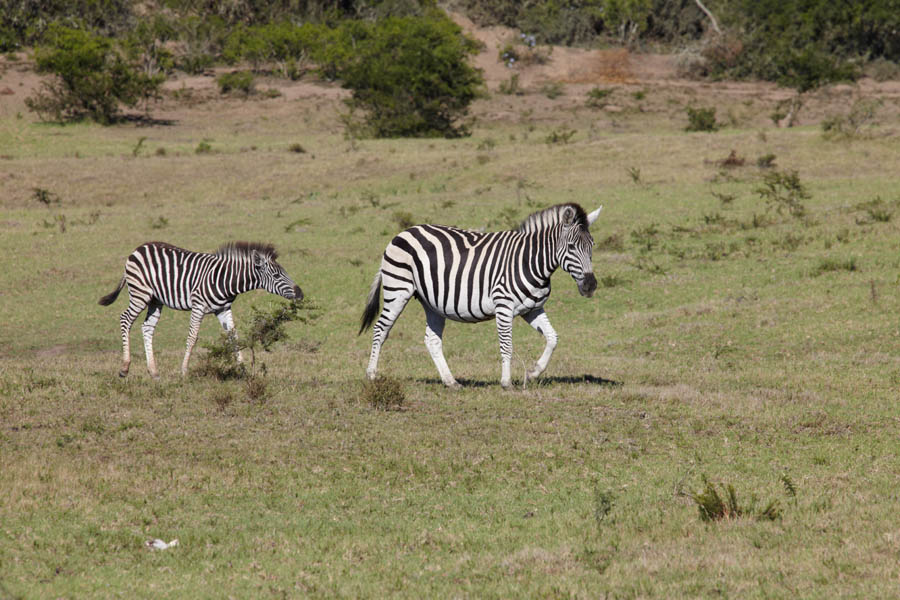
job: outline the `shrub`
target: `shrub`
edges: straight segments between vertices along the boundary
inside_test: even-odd
[[[347,22],[335,31],[316,58],[327,72],[330,68],[354,94],[347,102],[352,112],[360,108],[365,114],[363,121],[349,123],[360,133],[380,137],[456,137],[468,134],[467,128],[457,122],[467,113],[468,106],[477,96],[483,83],[482,74],[467,63],[468,57],[478,51],[477,43],[461,34],[460,28],[441,13],[433,12],[425,17],[390,17],[374,23]]]
[[[685,130],[689,132],[715,132],[718,128],[715,118],[716,108],[701,108],[695,109],[688,106],[687,111],[689,122]]]
[[[565,92],[563,84],[559,82],[549,82],[542,85],[541,91],[547,98],[551,99],[555,99],[565,94]]]
[[[607,104],[607,100],[614,90],[614,88],[609,88],[605,89],[597,87],[593,87],[587,94],[586,106],[593,108],[602,108]]]
[[[812,197],[800,180],[797,171],[775,171],[765,174],[762,185],[755,190],[767,204],[767,210],[774,208],[779,215],[786,209],[794,217],[803,217],[806,209],[801,201]]]
[[[413,216],[410,212],[404,211],[397,211],[392,215],[392,219],[398,226],[402,230],[408,229],[416,224]]]
[[[26,106],[43,118],[50,116],[59,121],[88,117],[105,125],[117,120],[119,104],[135,106],[140,99],[156,95],[165,78],[164,74],[147,75],[141,72],[123,56],[110,39],[81,30],[55,25],[48,30],[45,44],[38,47],[35,53],[35,62],[38,72],[56,74],[57,80],[45,84],[35,95],[26,99]]]
[[[563,125],[546,136],[545,143],[550,144],[568,144],[577,131],[573,129],[569,129],[564,126]]]
[[[225,73],[217,77],[217,81],[221,93],[226,94],[232,92],[241,92],[245,95],[248,96],[254,92],[254,78],[253,74],[247,71],[237,71],[229,73]]]
[[[524,95],[524,90],[520,87],[519,80],[519,73],[515,73],[511,75],[509,80],[500,82],[498,89],[499,93],[507,95]]]
[[[300,314],[301,310],[315,309],[315,307],[303,302],[282,302],[269,311],[253,308],[248,330],[243,339],[238,339],[233,332],[222,333],[218,342],[203,345],[208,351],[204,356],[197,370],[198,375],[210,377],[219,381],[242,380],[246,387],[246,394],[250,401],[261,402],[265,400],[268,392],[267,370],[265,364],[257,364],[256,350],[270,351],[273,345],[289,338],[285,329],[286,323],[293,321],[305,322],[318,316],[313,314]],[[249,364],[237,361],[237,351],[250,349],[251,359]]]
[[[864,99],[854,103],[848,114],[840,116],[833,116],[825,119],[822,123],[823,137],[828,140],[855,139],[862,136],[864,128],[873,124],[878,109],[883,103],[879,100]]]
[[[389,377],[378,377],[373,380],[368,380],[363,384],[362,395],[362,401],[375,409],[384,410],[400,410],[405,400],[405,394],[402,385],[399,380]]]

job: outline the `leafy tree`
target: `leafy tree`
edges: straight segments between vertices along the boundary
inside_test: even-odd
[[[332,38],[315,58],[322,64],[326,73],[333,71],[354,94],[348,103],[352,110],[361,109],[365,112],[362,130],[376,137],[457,137],[469,133],[459,121],[467,112],[468,106],[477,96],[483,80],[480,72],[468,64],[467,59],[479,49],[476,42],[462,35],[460,28],[441,13],[433,12],[425,17],[390,17],[371,24],[356,21],[346,22],[332,34]]]
[[[135,67],[114,45],[111,39],[85,31],[52,24],[45,35],[45,44],[36,48],[35,59],[37,71],[44,73],[51,73],[57,76],[55,80],[48,83],[32,97],[25,100],[28,108],[42,116],[49,115],[58,120],[78,119],[85,116],[107,125],[117,119],[119,103],[131,106],[155,93],[165,78],[165,74],[148,75]]]

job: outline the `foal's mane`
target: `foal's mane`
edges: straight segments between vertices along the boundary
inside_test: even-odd
[[[265,256],[273,260],[277,259],[278,254],[273,245],[254,242],[237,241],[224,244],[214,253],[217,257],[228,259],[242,259],[251,257],[253,251],[256,251]]]

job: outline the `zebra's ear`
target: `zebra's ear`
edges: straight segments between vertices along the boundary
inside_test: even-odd
[[[602,209],[602,204],[598,209],[588,214],[587,217],[588,227],[591,227],[598,217]]]
[[[254,268],[261,269],[264,265],[265,261],[264,257],[261,253],[254,249],[252,252],[252,261]]]
[[[567,226],[571,226],[574,222],[576,217],[576,212],[574,208],[570,206],[566,206],[562,213],[562,221],[563,225]]]

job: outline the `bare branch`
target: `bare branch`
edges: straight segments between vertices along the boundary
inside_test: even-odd
[[[710,20],[712,24],[714,31],[718,34],[722,33],[720,28],[714,15],[705,6],[700,0],[695,0],[695,2],[701,10]]]

